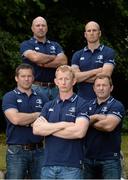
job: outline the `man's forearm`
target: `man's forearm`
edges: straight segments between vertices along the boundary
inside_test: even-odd
[[[39,65],[41,65],[42,63],[42,65],[47,63],[50,62],[54,61],[54,60],[56,56],[57,55],[51,55],[39,52],[37,52],[33,50],[29,50],[25,51],[23,55],[31,61]]]
[[[67,57],[64,55],[62,55],[58,56],[60,55],[56,56],[56,58],[54,60],[43,65],[43,67],[50,68],[56,68],[62,65],[66,65],[67,63]]]
[[[84,82],[82,81],[87,82],[88,82],[90,78],[91,80],[92,81],[91,77],[92,78],[93,78],[99,73],[102,71],[102,68],[97,68],[99,69],[88,70],[90,71],[77,72],[75,73],[77,81],[78,82]]]
[[[106,117],[106,115],[102,114],[93,114],[95,115],[91,115],[90,118],[90,124],[93,124],[97,122],[105,119]]]
[[[13,117],[12,123],[16,124],[14,125],[19,125],[24,126],[28,125],[32,123],[39,117],[40,113],[39,112],[29,113],[23,113],[17,112],[15,115],[15,117]]]
[[[79,123],[79,126],[77,123],[73,123],[72,125],[61,130],[54,133],[53,135],[61,138],[70,139],[76,139],[83,138],[85,135],[87,131],[89,125],[89,121],[87,121]]]
[[[66,127],[69,126],[70,126],[70,122],[68,123],[69,122],[64,122],[50,123],[46,121],[48,120],[44,120],[44,122],[42,118],[41,120],[41,116],[40,118],[36,120],[33,124],[33,133],[38,135],[47,136],[56,132],[57,131],[61,130]]]

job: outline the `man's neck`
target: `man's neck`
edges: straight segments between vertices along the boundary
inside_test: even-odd
[[[100,43],[98,42],[94,42],[96,43],[88,43],[88,50],[89,48],[92,52],[100,46]]]
[[[60,98],[63,102],[64,101],[68,99],[73,95],[73,91],[69,92],[68,93],[66,92],[60,92]]]
[[[32,90],[30,89],[25,90],[27,89],[23,89],[19,87],[16,88],[20,91],[20,92],[25,93],[29,96],[32,94]]]
[[[106,102],[109,98],[111,96],[106,97],[108,98],[98,98],[97,96],[97,101],[99,105],[104,102]]]
[[[46,37],[41,37],[43,38],[36,37],[34,36],[35,39],[39,42],[45,43],[46,41]]]

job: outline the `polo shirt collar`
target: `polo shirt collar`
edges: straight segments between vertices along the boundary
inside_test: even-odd
[[[15,88],[14,91],[16,94],[25,94],[18,89],[18,88]],[[33,95],[37,95],[36,90],[35,92],[32,88],[32,93]]]
[[[34,37],[32,37],[31,40],[35,42],[33,43],[37,43],[35,44],[40,43],[46,44],[44,43],[50,43],[50,39],[49,41],[47,38],[45,42],[41,42],[39,41]]]
[[[73,103],[76,99],[78,96],[77,94],[73,93],[73,95],[68,99],[65,100],[71,102]],[[59,94],[56,99],[57,104],[61,102],[63,101],[61,100]]]
[[[102,51],[104,47],[105,46],[101,44],[97,49],[94,50],[97,50]],[[84,51],[88,51],[89,49],[87,45],[84,49]]]
[[[101,103],[100,105],[105,103],[110,104],[114,99],[111,95],[107,100]],[[97,101],[97,99],[94,99],[93,104],[98,104]]]

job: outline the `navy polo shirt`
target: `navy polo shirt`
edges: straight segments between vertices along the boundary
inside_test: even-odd
[[[55,72],[56,69],[54,68],[44,68],[39,66],[35,63],[31,61],[25,57],[24,58],[23,53],[27,50],[35,50],[35,51],[51,55],[57,55],[61,53],[63,53],[62,47],[56,42],[47,40],[46,41],[45,43],[41,42],[38,42],[33,36],[32,38],[21,43],[20,48],[20,52],[22,56],[23,63],[27,63],[32,65],[34,67],[35,73],[35,79],[36,81],[45,82],[54,82]]]
[[[86,71],[103,67],[104,64],[108,63],[114,65],[115,65],[114,58],[115,60],[115,53],[113,49],[103,45],[100,45],[99,48],[95,49],[93,53],[90,49],[89,50],[86,46],[85,48],[74,53],[73,57],[72,58],[71,64],[73,65],[77,65],[79,68],[81,72]],[[94,92],[93,89],[93,83],[89,83],[82,82],[78,83],[78,95],[79,95],[85,99],[88,100],[90,100],[96,97]]]
[[[67,139],[56,137],[52,135],[50,135],[45,137],[45,150],[44,161],[43,165],[46,166],[53,166],[51,165],[58,166],[62,166],[79,167],[82,165],[83,159],[83,139]],[[69,122],[75,122],[76,118],[83,117],[88,122],[89,118],[87,114],[85,113],[87,108],[85,100],[75,94],[72,97],[67,100],[63,101],[58,97],[56,99],[45,104],[41,113],[41,115],[45,117],[48,121],[53,123],[56,122],[64,121]]]
[[[89,115],[97,114],[101,114],[112,115],[116,116],[120,119],[121,119],[120,123],[117,126],[112,132],[105,132],[97,130],[91,126],[89,128],[87,134],[85,138],[85,145],[86,149],[85,158],[96,159],[100,160],[109,159],[115,159],[120,158],[120,154],[121,138],[121,134],[122,120],[125,114],[125,110],[124,107],[121,102],[120,102],[112,97],[109,97],[109,98],[106,102],[102,103],[99,105],[96,100],[90,102],[89,105]]]
[[[29,96],[25,93],[20,92],[17,88],[5,94],[3,98],[2,107],[4,112],[9,109],[11,108],[15,108],[16,109],[20,112],[26,113],[41,112],[43,106],[46,101],[47,103],[47,98],[39,95],[35,92],[33,91],[31,95],[28,97]],[[6,131],[7,139],[7,144],[24,144],[33,143],[37,143],[41,141],[42,137],[34,135],[33,135],[32,131],[32,127],[31,127],[16,125],[12,124],[7,118],[7,127]]]

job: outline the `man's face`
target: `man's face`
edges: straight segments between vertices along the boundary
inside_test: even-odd
[[[34,77],[31,69],[20,69],[19,72],[18,76],[15,76],[15,80],[16,80],[18,88],[22,90],[26,90],[24,91],[31,89],[32,84],[34,80]]]
[[[55,78],[55,82],[58,87],[60,92],[67,92],[67,93],[72,91],[73,87],[74,83],[75,85],[75,80],[72,75],[71,72],[67,71],[63,72],[59,71],[57,73],[57,77]]]
[[[84,35],[88,43],[95,43],[99,41],[101,34],[101,32],[97,23],[91,22],[86,25]]]
[[[32,24],[32,31],[35,37],[40,38],[44,38],[45,37],[48,30],[48,28],[46,20],[41,17],[39,17],[35,19]]]
[[[94,91],[96,94],[98,99],[103,100],[107,99],[110,95],[111,91],[113,90],[113,86],[110,86],[110,84],[108,78],[105,78],[101,79],[96,79],[96,80],[94,84]]]

